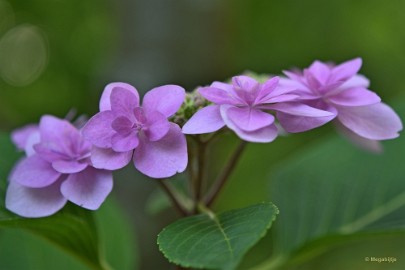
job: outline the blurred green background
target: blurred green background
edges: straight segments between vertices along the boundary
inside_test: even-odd
[[[307,67],[314,59],[339,62],[356,57],[364,58],[361,73],[370,78],[372,89],[397,110],[403,120],[405,110],[400,108],[405,101],[405,27],[405,0],[382,1],[374,0],[306,0],[261,1],[175,0],[106,0],[90,1],[68,0],[0,0],[0,131],[8,131],[27,123],[37,122],[42,114],[51,114],[63,117],[74,107],[79,114],[91,115],[97,112],[99,96],[107,82],[124,81],[133,84],[141,93],[161,84],[178,84],[189,90],[216,80],[223,80],[247,70],[263,73],[277,74],[292,67]],[[349,143],[339,139],[329,126],[315,131],[280,139],[269,145],[250,145],[239,169],[216,206],[220,210],[244,206],[267,199],[270,195],[266,187],[270,171],[281,173],[271,177],[271,190],[280,177],[301,178],[294,175],[294,170],[301,172],[298,165],[291,169],[282,167],[284,160],[300,162],[313,152],[307,145],[335,145],[333,149],[343,155],[349,150],[355,168],[341,169],[348,173],[340,177],[355,181],[364,176],[350,174],[350,170],[363,172],[367,170],[367,163],[361,162],[368,154],[345,149]],[[140,255],[139,269],[168,269],[168,265],[155,244],[156,234],[175,217],[169,210],[154,216],[145,212],[145,202],[156,187],[153,181],[141,176],[131,167],[116,173],[116,185],[113,194],[130,218]],[[405,258],[398,258],[399,262],[389,266],[401,268],[382,268],[388,265],[355,264],[361,255],[350,255],[345,248],[340,251],[347,265],[333,268],[329,261],[336,261],[338,246],[335,253],[327,253],[306,269],[403,269]],[[394,169],[404,165],[405,158],[397,149],[404,149],[404,139],[388,143],[386,153],[376,158],[376,164],[391,164],[394,160],[398,166],[389,170],[389,175],[382,173],[375,181],[405,181],[405,172]],[[399,241],[382,240],[357,243],[357,246],[398,250],[405,254],[405,239]],[[212,175],[216,172],[235,142],[234,136],[226,136],[222,141],[218,160],[212,162]],[[272,252],[268,235],[260,244],[254,255],[250,254],[245,266],[264,259]],[[16,246],[23,241],[17,235],[0,236],[0,258],[13,256],[5,241]],[[307,175],[318,175],[319,180],[332,177],[311,171],[317,164],[308,160]],[[281,176],[285,170],[292,171],[291,175]],[[289,197],[288,187],[281,196]],[[245,179],[258,180],[253,184]],[[276,204],[279,198],[272,194]],[[396,229],[405,227],[400,223]],[[293,227],[289,233],[295,235]],[[373,251],[378,257],[380,251]]]

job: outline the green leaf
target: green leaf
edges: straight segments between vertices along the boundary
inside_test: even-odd
[[[341,138],[335,136],[311,146],[307,149],[286,162],[274,173],[271,184],[271,198],[279,207],[282,212],[273,231],[275,251],[275,255],[259,267],[252,269],[259,270],[277,269],[283,265],[300,264],[318,256],[328,250],[332,246],[330,241],[321,241],[333,237],[334,242],[344,245],[353,238],[357,238],[363,234],[399,232],[405,236],[405,168],[403,164],[405,157],[405,137],[383,143],[385,150],[383,154],[371,154],[357,149]]]
[[[133,227],[125,215],[122,208],[118,205],[114,199],[109,197],[95,213],[97,223],[97,227],[100,237],[100,244],[107,260],[113,269],[122,270],[134,270],[138,269],[137,264],[139,260],[137,251],[135,244],[136,239],[134,235]]]
[[[158,242],[160,249],[168,260],[174,263],[187,267],[215,269],[234,269],[238,264],[246,252],[261,238],[265,235],[278,213],[277,207],[270,203],[262,203],[236,210],[227,211],[218,215],[208,211],[202,214],[181,219],[173,223],[164,229],[158,236]]]

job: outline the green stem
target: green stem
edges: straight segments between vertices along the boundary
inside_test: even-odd
[[[187,216],[189,215],[189,211],[185,208],[176,194],[173,188],[167,183],[166,183],[164,179],[161,179],[157,180],[157,181],[160,186],[167,195],[172,203],[173,207],[183,216]]]
[[[220,192],[226,183],[234,169],[246,146],[247,142],[243,141],[242,140],[234,152],[226,165],[214,183],[204,201],[206,206],[209,207],[214,203]]]
[[[203,185],[205,174],[206,149],[206,143],[205,143],[200,140],[197,143],[197,175],[193,184],[194,186],[194,212],[197,212],[198,204],[199,204],[202,197],[202,193]]]

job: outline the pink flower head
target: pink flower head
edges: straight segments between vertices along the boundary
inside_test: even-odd
[[[200,88],[199,93],[205,98],[215,104],[206,107],[198,111],[183,127],[183,133],[188,134],[199,134],[212,132],[216,131],[225,126],[231,129],[242,139],[253,142],[272,142],[277,136],[278,132],[274,123],[275,117],[266,110],[282,111],[287,114],[319,118],[330,117],[334,115],[332,113],[312,108],[306,105],[290,102],[297,99],[299,96],[289,93],[294,89],[286,87],[282,88],[278,86],[279,78],[277,77],[272,78],[262,84],[247,76],[237,76],[232,78],[232,83],[228,84],[219,82],[214,82],[211,86]]]
[[[362,61],[359,57],[336,66],[326,64],[316,60],[311,66],[302,72],[284,72],[289,78],[281,79],[280,84],[286,87],[290,87],[298,89],[292,93],[299,95],[299,100],[313,107],[331,112],[337,115],[337,122],[354,135],[369,140],[382,140],[395,138],[402,129],[402,124],[400,119],[396,113],[388,106],[381,102],[381,98],[373,92],[367,89],[369,85],[368,79],[361,75],[357,74],[361,66]],[[289,132],[301,132],[324,124],[332,119],[319,122],[314,121],[306,117],[290,115],[280,112],[277,115],[282,126]]]
[[[9,178],[9,184],[6,196],[6,208],[24,217],[40,217],[52,215],[63,207],[68,200],[84,208],[94,210],[98,209],[112,189],[113,184],[111,172],[93,168],[89,158],[91,145],[82,138],[80,131],[67,121],[51,116],[42,116],[39,126],[31,125],[13,132],[12,138],[17,147],[25,150],[27,156],[20,160],[14,168]]]
[[[139,94],[133,86],[123,83],[111,83],[105,88],[100,101],[100,112],[91,118],[83,129],[83,135],[94,145],[91,158],[93,165],[97,168],[112,170],[121,168],[128,164],[132,158],[137,169],[148,176],[155,178],[169,177],[185,170],[188,161],[186,139],[179,126],[166,120],[179,109],[185,98],[185,92],[183,88],[173,85],[168,85],[155,88],[145,94],[142,106],[140,104]]]

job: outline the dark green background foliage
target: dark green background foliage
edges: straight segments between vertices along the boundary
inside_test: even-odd
[[[158,85],[169,83],[182,85],[188,90],[250,70],[260,73],[277,74],[292,67],[306,67],[315,59],[339,62],[356,57],[364,58],[361,73],[370,78],[372,88],[405,119],[404,75],[405,71],[405,1],[352,0],[220,1],[213,0],[91,1],[68,0],[54,1],[0,0],[0,130],[4,133],[24,124],[38,121],[41,115],[46,113],[64,117],[71,108],[76,108],[78,113],[91,115],[97,111],[98,99],[105,84],[114,81],[131,82],[142,93]],[[269,233],[243,260],[240,269],[267,270],[271,267],[290,269],[405,269],[405,242],[404,225],[405,141],[403,137],[383,143],[386,151],[380,155],[370,154],[356,148],[343,139],[328,125],[317,130],[279,138],[269,145],[250,144],[214,209],[220,211],[242,207],[270,200],[281,210]],[[97,215],[107,226],[91,237],[100,237],[110,264],[118,269],[169,269],[168,264],[156,245],[156,234],[176,218],[174,211],[166,209],[152,215],[145,210],[145,203],[156,188],[154,181],[140,175],[130,167],[115,174],[115,186],[111,198]],[[18,229],[0,229],[0,269],[52,269],[63,264],[68,269],[86,269],[80,262],[32,234]],[[211,150],[210,176],[214,177],[237,142],[235,136],[227,134],[217,141],[218,146]],[[4,134],[0,144],[2,193],[14,151]],[[397,257],[397,263],[365,263],[364,257]],[[121,256],[113,256],[114,252],[120,251]],[[115,213],[120,207],[124,213]],[[126,236],[130,232],[138,236]]]

